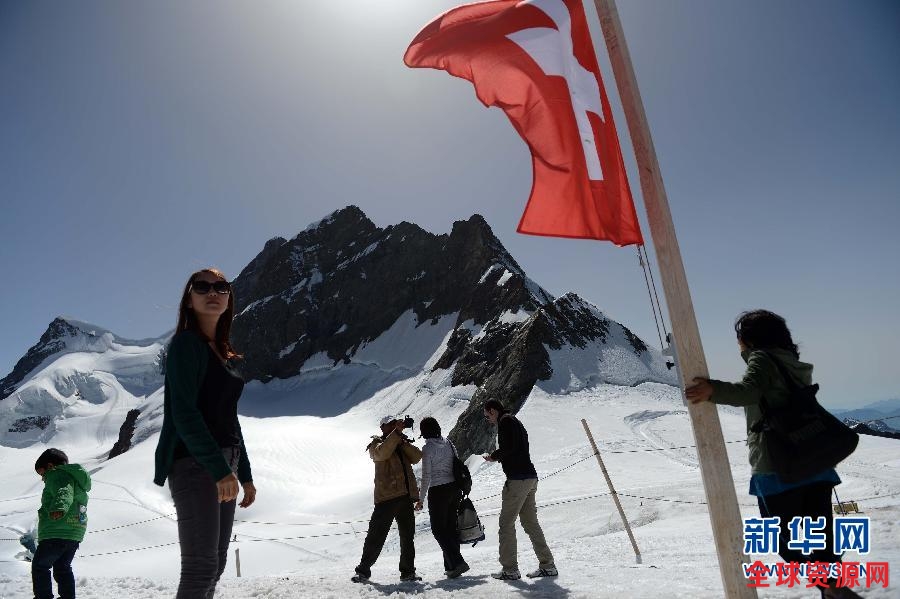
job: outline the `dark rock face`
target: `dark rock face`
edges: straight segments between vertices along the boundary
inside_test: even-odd
[[[137,419],[140,414],[140,410],[136,409],[132,409],[127,413],[126,418],[120,428],[119,437],[109,453],[108,459],[111,459],[126,452],[130,449]]]
[[[611,321],[599,317],[576,295],[570,293],[541,307],[522,324],[489,324],[483,337],[459,349],[462,340],[451,339],[447,350],[436,367],[442,367],[454,358],[456,362],[452,380],[453,385],[475,384],[479,387],[466,410],[460,417],[450,436],[462,456],[466,458],[475,453],[482,453],[494,449],[494,432],[483,417],[483,405],[490,399],[500,400],[513,413],[517,412],[538,380],[547,380],[553,373],[547,348],[558,349],[567,344],[583,348],[590,342],[606,343],[610,333]],[[621,327],[637,356],[648,350],[644,343],[626,328]]]
[[[12,423],[7,432],[14,432],[19,433],[26,432],[35,428],[45,430],[50,424],[53,419],[49,416],[31,416],[18,419]]]
[[[860,434],[883,437],[887,438],[900,439],[900,432],[895,431],[888,427],[883,422],[877,421],[873,423],[876,427],[869,426],[867,423],[857,422],[851,419],[845,419],[844,421],[851,429]]]
[[[606,343],[612,322],[600,316],[573,293],[556,300],[529,279],[479,215],[455,223],[450,234],[434,235],[406,222],[382,229],[373,224],[359,208],[350,205],[288,240],[273,238],[234,281],[236,313],[231,339],[245,358],[242,368],[246,378],[264,381],[295,376],[310,357],[323,351],[333,363],[348,362],[360,346],[386,332],[404,312],[413,311],[419,323],[436,322],[441,316],[458,313],[456,327],[434,369],[453,369],[452,385],[478,385],[470,405],[450,433],[463,457],[492,447],[494,433],[482,415],[482,405],[490,398],[500,399],[516,413],[537,380],[546,380],[553,374],[547,350],[570,345],[582,348],[590,342]],[[647,351],[646,345],[625,328],[626,338],[637,356]],[[467,326],[485,327],[476,340]]]
[[[0,381],[0,400],[4,399],[13,393],[26,376],[43,362],[48,357],[66,348],[66,339],[77,336],[80,331],[62,318],[56,318],[48,327],[37,344],[31,347],[25,355],[16,364],[11,373]]]
[[[245,357],[243,372],[248,379],[267,380],[295,376],[308,358],[322,351],[335,363],[348,360],[362,344],[383,334],[405,311],[413,310],[419,323],[434,322],[443,315],[459,313],[458,321],[484,324],[505,310],[535,310],[551,297],[535,285],[533,289],[519,266],[498,241],[483,218],[477,215],[455,224],[450,234],[435,235],[407,222],[381,229],[373,224],[357,207],[351,206],[337,212],[288,241],[277,238],[269,241],[261,253],[234,280],[236,315],[231,335],[235,346]],[[506,269],[511,274],[502,286],[497,284]]]

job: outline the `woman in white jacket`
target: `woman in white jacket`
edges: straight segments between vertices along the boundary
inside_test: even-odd
[[[422,451],[422,476],[420,494],[421,499],[415,505],[416,510],[423,509],[423,499],[427,498],[432,532],[443,552],[445,572],[448,578],[456,578],[470,569],[461,555],[456,529],[457,514],[462,495],[453,473],[453,461],[456,451],[452,443],[441,436],[441,429],[435,418],[427,417],[420,422],[421,436],[427,439]]]

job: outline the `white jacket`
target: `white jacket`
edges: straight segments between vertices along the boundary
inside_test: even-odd
[[[453,458],[455,454],[455,448],[449,440],[441,437],[427,439],[422,451],[423,455],[422,460],[420,499],[425,502],[430,487],[446,484],[455,481],[453,470]]]

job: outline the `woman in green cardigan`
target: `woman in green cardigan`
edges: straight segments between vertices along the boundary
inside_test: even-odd
[[[841,556],[832,552],[832,522],[831,495],[833,487],[841,482],[835,470],[828,468],[804,480],[790,483],[781,480],[775,471],[764,441],[765,430],[753,431],[753,425],[762,418],[760,403],[761,396],[775,408],[791,400],[789,388],[774,360],[778,361],[798,385],[807,386],[812,384],[813,365],[800,361],[798,348],[794,341],[783,317],[766,310],[755,310],[741,314],[735,324],[738,345],[747,368],[742,380],[736,383],[695,377],[694,384],[686,389],[686,398],[693,403],[706,401],[745,408],[751,476],[749,494],[756,496],[762,517],[780,517],[779,554],[788,563],[820,562],[832,564],[841,562]],[[804,555],[800,550],[788,547],[790,522],[793,517],[807,517],[825,519],[826,548]],[[818,587],[824,598],[855,598],[859,596],[847,587],[836,587],[836,578],[828,577],[828,588]]]
[[[237,414],[237,405],[244,383],[230,362],[238,357],[229,340],[234,310],[232,287],[220,271],[210,268],[193,273],[185,286],[180,305],[176,331],[167,352],[164,397],[164,418],[156,453],[155,484],[163,485],[167,478],[177,514],[181,561],[181,574],[176,599],[209,599],[213,597],[218,580],[224,570],[239,489],[243,486],[243,497],[240,506],[246,508],[255,501],[256,492]]]

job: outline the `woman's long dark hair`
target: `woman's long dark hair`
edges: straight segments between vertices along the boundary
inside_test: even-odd
[[[795,357],[799,358],[798,346],[794,343],[784,318],[768,310],[755,310],[742,313],[735,322],[735,329],[738,339],[747,346],[755,349],[778,348],[792,352]]]
[[[186,330],[191,330],[205,338],[205,334],[199,329],[199,324],[193,309],[188,307],[192,284],[199,275],[205,273],[211,274],[224,281],[228,280],[222,272],[214,268],[206,268],[195,272],[188,279],[181,299],[176,330],[176,334]],[[234,312],[234,295],[233,291],[229,295],[227,309],[219,318],[217,322],[214,341],[216,348],[221,355],[226,359],[241,357],[234,349],[230,341],[230,333]]]
[[[437,438],[441,437],[441,429],[439,424],[435,418],[431,417],[424,417],[420,423],[420,430],[422,437],[427,439],[432,438]]]

